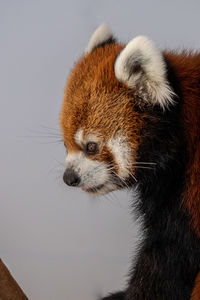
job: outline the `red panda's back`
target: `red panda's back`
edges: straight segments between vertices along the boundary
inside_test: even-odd
[[[183,203],[187,211],[192,218],[192,226],[196,233],[200,238],[200,54],[186,51],[184,51],[180,54],[173,53],[163,53],[168,63],[172,73],[176,75],[173,80],[178,83],[178,87],[182,101],[181,106],[181,110],[180,121],[184,129],[186,140],[188,160],[186,168],[186,187],[183,196]]]

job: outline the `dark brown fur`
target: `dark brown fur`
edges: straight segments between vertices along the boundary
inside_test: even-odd
[[[186,136],[187,152],[188,157],[189,157],[186,174],[186,188],[183,197],[183,204],[192,218],[192,225],[197,235],[200,237],[200,54],[196,54],[184,52],[180,55],[171,53],[165,55],[177,77],[177,81],[181,83],[180,89],[181,91],[181,96],[184,100],[183,102],[181,116],[182,114],[182,122]]]

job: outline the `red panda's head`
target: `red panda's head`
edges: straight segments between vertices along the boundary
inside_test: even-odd
[[[60,118],[60,124],[65,145],[67,149],[66,168],[63,179],[68,185],[81,187],[85,191],[96,194],[104,194],[131,184],[135,181],[135,173],[138,149],[142,138],[142,132],[148,125],[147,119],[151,118],[153,123],[153,117],[149,117],[148,112],[149,108],[159,107],[162,112],[173,102],[172,97],[173,93],[167,81],[165,64],[161,53],[148,38],[140,36],[132,40],[125,46],[117,44],[107,26],[101,25],[92,36],[84,55],[76,64],[67,82]]]

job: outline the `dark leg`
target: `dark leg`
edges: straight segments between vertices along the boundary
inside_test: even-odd
[[[191,295],[198,269],[198,261],[195,266],[195,260],[192,259],[192,255],[188,257],[184,253],[183,247],[179,250],[175,249],[174,245],[164,245],[164,249],[162,249],[162,244],[160,240],[159,249],[155,248],[142,249],[139,257],[134,269],[133,275],[130,281],[128,289],[126,293],[126,300],[189,300]]]

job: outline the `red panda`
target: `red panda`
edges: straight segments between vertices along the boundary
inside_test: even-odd
[[[109,295],[103,300],[137,300],[200,300],[200,286],[199,282],[200,266],[200,53],[185,51],[179,53],[159,50],[150,39],[144,36],[136,37],[126,45],[118,43],[111,31],[106,25],[101,25],[92,36],[84,54],[74,67],[68,79],[60,116],[60,125],[64,142],[67,149],[66,168],[63,177],[64,182],[70,186],[78,187],[91,194],[103,194],[123,188],[136,189],[138,197],[135,207],[138,214],[142,217],[143,239],[135,261],[130,272],[130,276],[126,289]]]

